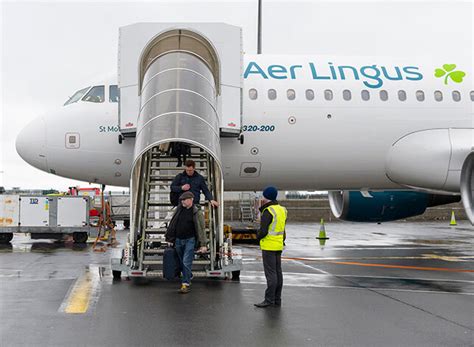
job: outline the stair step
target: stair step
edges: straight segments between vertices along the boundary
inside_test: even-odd
[[[149,277],[162,277],[163,275],[163,271],[161,270],[151,270],[146,272],[146,276]],[[194,277],[197,278],[207,277],[207,275],[206,271],[194,271],[192,272]]]
[[[162,255],[164,253],[164,249],[144,249],[144,254],[158,254]]]
[[[147,242],[159,242],[163,243],[166,242],[164,237],[159,237],[161,238],[145,238],[144,241]]]
[[[161,265],[163,264],[163,260],[143,260],[142,263],[144,265]],[[196,265],[206,265],[210,264],[210,260],[194,260],[193,262],[193,266]]]
[[[152,163],[155,162],[166,162],[177,163],[177,159],[171,158],[156,158],[156,156],[154,156],[151,161]],[[187,159],[192,159],[195,163],[207,162],[207,159],[204,159],[200,157],[190,157],[192,158],[187,157]],[[184,170],[184,166],[183,165],[182,170]]]
[[[152,179],[152,182],[163,181],[172,181],[174,180],[174,176],[172,177],[163,177],[159,175],[149,175],[150,179]]]
[[[144,265],[159,265],[163,264],[163,260],[143,260],[142,263]]]
[[[163,237],[166,233],[166,231],[162,231],[154,230],[152,231],[146,231],[146,234],[149,235],[163,235]],[[159,239],[158,241],[160,241]],[[164,241],[164,238],[163,239]]]
[[[167,175],[151,174],[149,177],[156,180],[172,180],[177,176],[175,175]],[[204,179],[207,179],[207,176],[202,175]]]
[[[184,168],[182,167],[176,167],[158,166],[153,166],[149,169],[154,170],[160,170],[167,171],[165,170],[174,171],[184,171]],[[196,170],[202,171],[207,170],[207,166],[203,167],[196,167]]]
[[[167,229],[165,228],[146,228],[145,231],[146,233],[150,233],[150,234],[152,233],[156,234],[165,233]]]
[[[169,219],[152,218],[149,218],[148,217],[147,222],[168,222],[171,220]]]
[[[173,206],[170,202],[154,200],[149,200],[148,203],[149,205],[156,206]],[[151,192],[150,194],[152,194]]]
[[[155,182],[149,182],[148,185],[151,186],[164,186],[166,185]],[[169,189],[160,189],[159,192],[161,193],[165,193],[169,194],[170,191],[169,186],[169,185],[165,186]]]

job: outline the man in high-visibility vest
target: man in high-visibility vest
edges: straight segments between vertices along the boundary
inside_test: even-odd
[[[261,217],[261,223],[259,231],[257,233],[257,239],[259,240],[261,249],[265,275],[267,282],[267,288],[265,292],[265,299],[260,303],[254,305],[261,308],[272,306],[281,306],[281,297],[283,282],[283,278],[281,266],[281,254],[284,247],[284,241],[286,237],[285,228],[287,216],[287,209],[279,205],[277,200],[278,190],[274,187],[270,186],[263,191],[262,206],[260,207]]]

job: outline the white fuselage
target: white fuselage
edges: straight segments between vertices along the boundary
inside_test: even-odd
[[[401,188],[386,176],[387,155],[392,145],[401,138],[413,132],[430,129],[472,128],[474,97],[472,90],[472,66],[457,66],[466,73],[461,83],[442,77],[434,77],[435,69],[443,65],[445,61],[417,63],[387,60],[374,62],[367,58],[292,56],[244,56],[243,110],[242,120],[244,143],[240,144],[236,138],[221,138],[221,145],[225,190],[258,190],[270,184],[288,190],[395,189]],[[40,117],[23,130],[17,141],[17,151],[27,162],[40,169],[61,176],[86,181],[118,186],[129,186],[135,138],[125,138],[121,145],[118,141],[118,102],[108,102],[109,85],[116,84],[114,78],[94,85],[105,85],[105,103],[80,101],[65,106],[55,112]],[[78,142],[67,148],[68,134],[78,134]],[[244,167],[257,167],[257,173],[245,173]],[[399,91],[406,92],[406,100],[399,100]],[[460,101],[453,100],[453,91],[460,93]],[[435,101],[435,92],[442,93],[442,101]],[[363,100],[361,94],[369,92],[369,100]],[[257,93],[257,99],[250,99],[254,89]],[[330,101],[324,98],[331,93],[333,97]],[[387,92],[388,100],[381,100]]]

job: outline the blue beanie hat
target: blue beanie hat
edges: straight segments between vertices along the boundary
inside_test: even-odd
[[[265,188],[263,192],[263,197],[269,200],[276,200],[278,194],[278,190],[274,187],[272,186],[268,186],[270,187]]]

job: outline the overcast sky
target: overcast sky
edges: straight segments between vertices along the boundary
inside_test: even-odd
[[[20,130],[35,117],[59,106],[75,91],[87,85],[97,77],[117,71],[117,55],[118,27],[138,22],[224,22],[242,27],[245,53],[254,54],[256,50],[256,33],[257,1],[174,1],[132,2],[104,1],[100,2],[46,1],[0,1],[1,23],[1,51],[0,177],[0,186],[11,187],[64,189],[73,184],[88,185],[48,174],[31,167],[18,156],[15,149],[15,139]],[[430,56],[456,56],[473,57],[473,31],[474,6],[472,1],[332,1],[264,1],[263,28],[263,54],[306,54],[319,55],[419,57]]]

